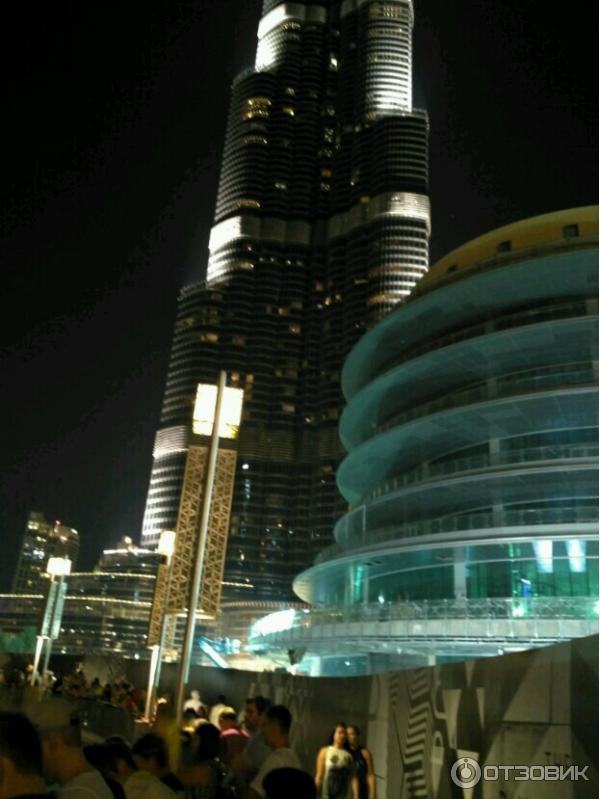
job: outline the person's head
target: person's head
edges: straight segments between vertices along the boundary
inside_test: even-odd
[[[137,740],[132,748],[132,753],[134,761],[139,768],[159,777],[168,769],[168,752],[166,744],[163,738],[154,733],[147,733]]]
[[[261,696],[246,699],[244,715],[245,722],[248,728],[252,731],[256,730],[260,725],[262,717],[270,704],[269,700]]]
[[[262,784],[265,794],[266,799],[280,799],[284,796],[288,799],[316,799],[317,795],[316,788],[314,781],[307,773],[298,769],[286,767],[272,770],[265,777]]]
[[[348,725],[346,728],[348,743],[351,748],[356,749],[360,747],[360,729],[355,725]]]
[[[131,774],[139,769],[133,757],[131,750],[125,741],[117,736],[107,738],[104,745],[107,747],[116,764],[116,779],[123,784]]]
[[[329,744],[339,748],[345,748],[347,745],[347,735],[346,724],[343,722],[338,722],[333,729],[329,738]]]
[[[220,704],[226,704],[226,699],[225,695],[221,694],[219,694],[217,698],[217,703]]]
[[[0,799],[5,799],[29,793],[39,793],[44,791],[42,746],[36,729],[26,716],[19,713],[0,712]]]
[[[236,727],[237,727],[237,717],[235,712],[230,708],[228,708],[219,715],[219,726],[222,732]]]
[[[212,724],[206,723],[198,727],[195,734],[197,739],[196,758],[200,762],[214,759],[220,754],[220,731]]]
[[[62,783],[74,776],[74,772],[85,763],[82,746],[80,719],[69,707],[64,706],[57,708],[50,705],[45,707],[37,721],[41,736],[44,768],[45,776],[52,781]]]
[[[191,689],[191,698],[196,701],[200,701],[200,693],[197,689],[193,689],[192,691]]]
[[[284,705],[273,705],[268,708],[263,716],[262,725],[262,729],[265,741],[268,745],[274,748],[279,748],[287,746],[289,741],[289,736],[292,720],[290,711]]]
[[[91,744],[83,748],[84,755],[87,761],[105,777],[116,778],[118,773],[116,759],[108,746],[104,744]]]

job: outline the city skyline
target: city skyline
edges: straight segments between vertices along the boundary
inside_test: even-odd
[[[126,18],[114,49],[116,65],[105,75],[88,61],[79,76],[68,77],[69,47],[77,58],[78,25],[85,32],[89,19],[58,20],[68,55],[49,45],[31,61],[12,64],[17,87],[12,97],[16,131],[26,132],[32,99],[44,124],[31,127],[44,143],[36,150],[24,134],[15,149],[13,189],[3,225],[7,235],[11,334],[2,368],[13,384],[2,400],[10,433],[2,473],[2,494],[7,498],[0,521],[10,552],[16,551],[28,510],[38,508],[67,519],[82,531],[82,561],[90,564],[102,547],[125,533],[137,535],[150,466],[152,431],[156,427],[178,287],[204,261],[231,77],[252,60],[244,41],[255,44],[243,27],[257,28],[259,3],[240,3],[241,17],[229,28],[233,4],[221,4],[219,11],[198,5],[190,18],[160,19],[157,4],[141,27],[141,42],[133,40],[134,18]],[[595,201],[594,107],[584,45],[575,39],[574,21],[533,26],[534,9],[510,3],[511,11],[471,9],[469,19],[444,14],[430,3],[416,3],[415,47],[416,103],[430,111],[434,259],[457,244],[492,227],[536,213]],[[459,80],[461,59],[455,38],[470,26],[493,37],[487,67],[497,103],[483,104],[486,93]],[[201,59],[205,68],[217,62],[229,71],[214,87],[198,74],[190,78],[192,54],[206,25],[212,26],[215,44]],[[210,140],[194,139],[194,130],[162,117],[193,96],[201,98],[182,120],[200,133],[207,122],[200,102],[214,103],[216,122],[208,123]],[[58,124],[52,115],[52,80],[65,82],[53,109],[65,117]],[[46,56],[55,67],[45,87],[38,85]],[[476,108],[457,125],[457,109],[466,110],[463,89]],[[33,22],[32,51],[41,40],[44,19]],[[8,585],[14,568],[14,557],[1,577]],[[167,104],[164,87],[181,90]],[[132,220],[126,232],[116,223],[119,217]],[[105,28],[89,40],[98,49]],[[226,41],[233,60],[218,52]],[[465,36],[481,58],[484,48]],[[503,41],[510,49],[493,56]],[[134,166],[137,142],[141,158]]]

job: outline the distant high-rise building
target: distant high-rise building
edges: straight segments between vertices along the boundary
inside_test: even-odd
[[[46,568],[49,557],[66,557],[70,559],[74,567],[76,563],[79,549],[79,534],[75,529],[62,525],[59,520],[49,524],[43,513],[33,511],[29,513],[13,582],[13,592],[22,594],[41,592],[47,583]]]
[[[265,0],[260,23],[255,66],[234,80],[213,229],[210,238],[206,282],[184,287],[180,296],[172,350],[143,525],[143,546],[155,546],[162,530],[176,528],[197,382],[216,382],[219,368],[227,369],[230,385],[244,388],[244,403],[224,581],[224,604],[231,607],[283,602],[291,598],[291,578],[308,564],[329,539],[335,521],[346,507],[335,486],[335,471],[343,452],[336,432],[341,407],[340,372],[343,359],[365,329],[406,298],[428,267],[430,216],[428,193],[428,121],[426,113],[412,108],[412,48],[413,6],[411,0],[281,3]]]

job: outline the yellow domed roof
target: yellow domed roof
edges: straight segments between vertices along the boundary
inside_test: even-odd
[[[587,206],[559,211],[525,219],[497,229],[476,238],[455,249],[438,261],[419,282],[413,296],[432,289],[434,285],[447,276],[453,276],[494,260],[502,261],[526,256],[542,246],[572,246],[586,239],[598,236],[598,206]]]

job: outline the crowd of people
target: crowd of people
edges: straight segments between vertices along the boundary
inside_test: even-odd
[[[124,678],[118,678],[102,683],[98,677],[89,681],[81,665],[77,664],[72,671],[64,676],[56,675],[48,669],[41,676],[37,671],[32,680],[32,665],[0,669],[0,685],[15,688],[20,688],[32,683],[46,693],[80,699],[92,699],[125,709],[135,718],[141,718],[144,714],[146,693],[144,689],[139,689]]]
[[[150,728],[131,745],[121,737],[111,736],[100,742],[84,745],[80,720],[67,703],[41,702],[30,718],[20,713],[0,712],[0,799],[40,799],[53,792],[58,799],[252,799],[376,799],[376,782],[371,752],[361,745],[359,729],[354,725],[337,723],[328,741],[319,751],[313,775],[305,771],[290,742],[292,716],[288,708],[260,696],[247,699],[243,710],[238,714],[222,695],[211,709],[203,703],[196,690],[185,703],[182,724],[178,721],[172,705],[167,701],[158,704],[156,717]]]

